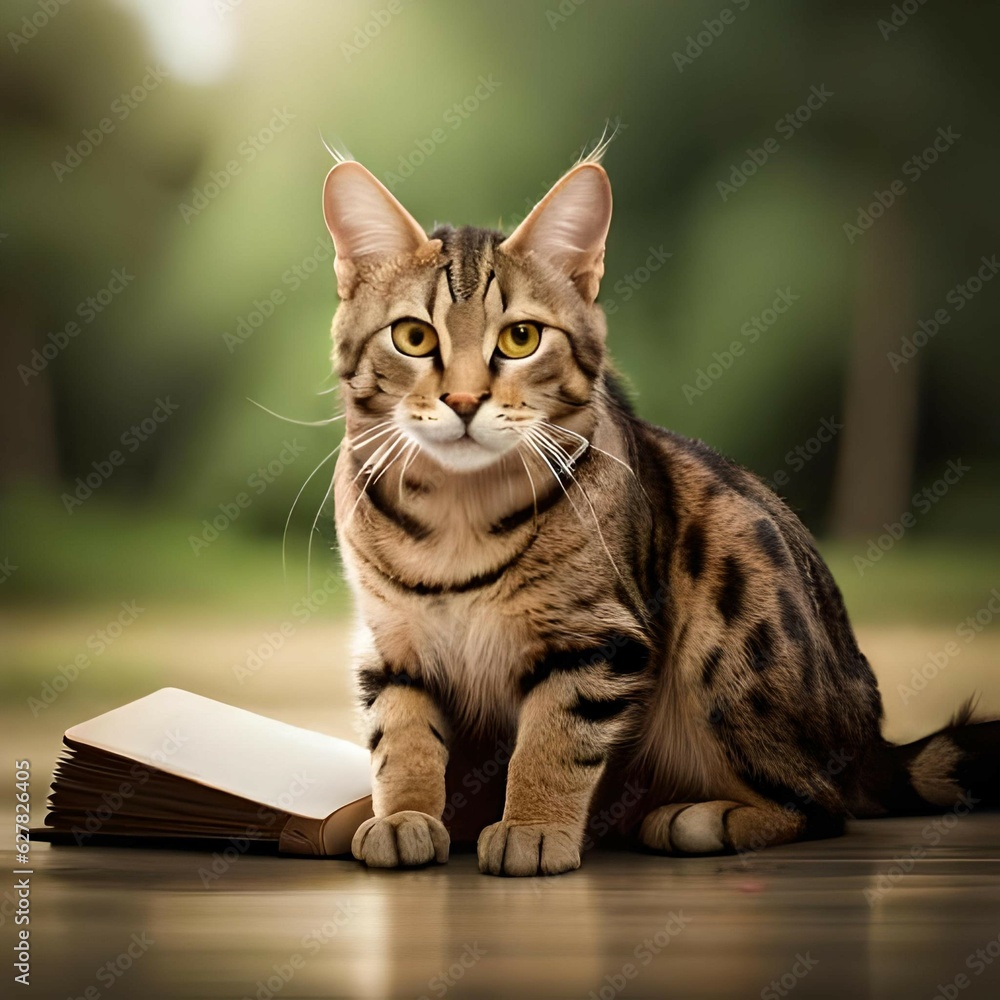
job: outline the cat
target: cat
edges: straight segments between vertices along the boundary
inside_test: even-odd
[[[372,867],[407,867],[447,861],[455,747],[507,740],[506,774],[493,785],[506,796],[477,839],[480,871],[514,877],[576,870],[599,802],[613,801],[618,832],[651,851],[687,855],[749,850],[842,832],[845,817],[928,811],[997,801],[1000,722],[972,724],[967,709],[941,732],[903,747],[881,737],[882,703],[872,670],[857,644],[838,589],[803,523],[762,481],[701,443],[646,423],[634,413],[605,349],[606,321],[597,300],[612,209],[610,182],[596,155],[569,169],[510,235],[474,227],[440,227],[428,235],[381,182],[358,162],[344,158],[328,173],[323,190],[324,217],[334,244],[339,305],[334,320],[334,362],[345,405],[346,431],[334,476],[337,537],[361,621],[355,670],[361,720],[372,753],[373,815],[353,837],[354,857]]]

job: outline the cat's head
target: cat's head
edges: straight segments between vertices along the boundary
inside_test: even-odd
[[[399,431],[445,469],[464,472],[487,468],[519,447],[542,446],[537,431],[547,427],[567,453],[575,452],[570,434],[589,435],[595,418],[592,405],[604,362],[605,323],[596,303],[613,200],[606,173],[596,162],[581,163],[561,178],[510,236],[486,229],[442,227],[428,235],[389,191],[359,163],[347,160],[334,167],[326,178],[323,195],[324,216],[336,248],[335,268],[341,302],[334,321],[334,362],[342,384],[349,434],[356,440],[361,434]]]

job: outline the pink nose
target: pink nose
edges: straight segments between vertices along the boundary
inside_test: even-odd
[[[488,398],[489,393],[484,391],[480,393],[458,392],[447,393],[440,399],[467,422],[473,417],[484,399]]]

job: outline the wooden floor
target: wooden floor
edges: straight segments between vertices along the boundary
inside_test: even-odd
[[[446,867],[417,872],[369,872],[348,861],[306,861],[236,855],[215,879],[210,854],[32,846],[31,989],[8,990],[11,967],[6,956],[0,978],[0,995],[56,1000],[151,1000],[370,997],[629,998],[857,998],[974,1000],[1000,997],[1000,815],[971,814],[938,832],[925,818],[856,823],[844,839],[774,849],[750,858],[678,859],[625,854],[589,854],[577,873],[544,880],[500,880],[478,875],[474,857],[460,854]],[[71,689],[35,716],[22,697],[0,706],[0,730],[13,757],[32,760],[32,823],[42,823],[46,789],[65,728],[167,683],[303,726],[352,739],[347,625],[315,619],[301,626],[267,666],[242,683],[232,674],[233,652],[260,642],[261,631],[279,627],[256,616],[223,630],[214,616],[191,621],[151,608]],[[953,625],[862,630],[862,643],[879,672],[890,739],[916,739],[942,725],[970,691],[983,690],[982,713],[1000,716],[1000,690],[995,681],[1000,639],[985,631],[916,698],[899,695],[914,666],[955,637]],[[0,611],[0,637],[15,649],[3,664],[36,664],[22,695],[36,695],[56,662],[68,664],[105,613],[33,618]],[[11,955],[12,852],[0,852],[0,938],[5,956]],[[0,798],[0,830],[13,830],[12,779]]]
[[[591,852],[577,873],[546,879],[499,879],[479,875],[473,854],[458,854],[446,867],[404,872],[367,871],[351,861],[259,857],[231,851],[229,861],[193,852],[32,846],[32,988],[22,995],[51,999],[230,998],[436,997],[773,998],[986,998],[1000,995],[1000,815],[971,815],[934,826],[927,818],[856,822],[846,838],[774,849],[746,858],[676,859],[623,853]],[[5,952],[12,926],[5,906]],[[7,851],[1,862],[10,871],[14,857]]]

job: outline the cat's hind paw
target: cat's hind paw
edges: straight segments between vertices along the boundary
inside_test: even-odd
[[[553,875],[577,869],[581,863],[579,846],[575,835],[565,828],[552,824],[523,824],[502,820],[485,828],[480,835],[478,842],[479,871],[485,874],[515,876]]]
[[[698,855],[737,851],[755,851],[765,847],[788,843],[799,839],[805,831],[805,819],[799,812],[773,804],[759,806],[727,800],[714,800],[697,803],[676,803],[655,808],[644,818],[639,834],[641,843],[654,850],[677,855]]]
[[[431,862],[444,863],[448,860],[450,841],[449,834],[440,820],[419,811],[407,810],[386,816],[369,819],[359,827],[352,840],[352,852],[355,858],[370,867],[387,868],[423,866]]]
[[[727,801],[712,801],[696,803],[677,803],[656,808],[646,816],[641,827],[639,837],[642,843],[651,849],[675,854],[703,854],[723,852],[731,848],[726,828],[727,815],[731,810],[739,807],[739,803]]]

